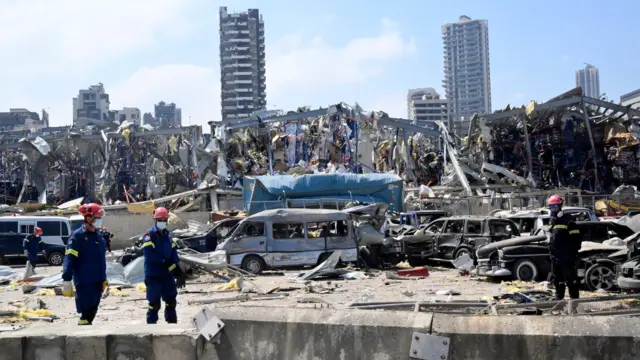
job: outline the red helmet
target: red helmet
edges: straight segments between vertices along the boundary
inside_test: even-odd
[[[87,204],[81,205],[78,209],[79,213],[86,217],[94,216],[95,217],[100,217],[104,216],[104,211],[98,204],[94,203],[89,203],[91,204]]]
[[[153,218],[157,220],[168,220],[169,216],[169,212],[166,208],[162,207],[158,207],[160,208],[155,209],[153,213]]]
[[[34,232],[37,235],[42,235],[43,233],[42,229],[39,227],[35,227]]]
[[[563,198],[558,195],[553,195],[548,199],[547,204],[548,206],[555,205],[562,205],[563,203]]]

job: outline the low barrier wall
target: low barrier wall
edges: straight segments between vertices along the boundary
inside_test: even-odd
[[[356,310],[267,308],[263,307],[220,307],[211,309],[225,324],[217,343],[205,341],[190,324],[166,325],[126,325],[107,324],[90,327],[41,325],[37,328],[0,332],[0,360],[26,360],[36,359],[59,360],[93,359],[194,360],[199,359],[250,360],[282,359],[379,360],[428,359],[452,360],[567,359],[587,359],[612,360],[640,358],[638,320],[632,318],[608,317],[534,317],[522,316],[478,317],[408,312]]]

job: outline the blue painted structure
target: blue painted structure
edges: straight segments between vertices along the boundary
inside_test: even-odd
[[[390,210],[397,211],[403,211],[403,182],[401,178],[392,174],[361,174],[342,173],[338,174],[317,174],[298,176],[289,175],[245,177],[243,183],[244,210],[250,215],[269,209],[274,209],[286,207],[307,208],[329,207],[334,209],[336,203],[343,205],[355,200],[365,204],[374,203],[381,203],[390,204]]]

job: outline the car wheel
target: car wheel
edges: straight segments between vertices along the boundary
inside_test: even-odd
[[[519,259],[515,264],[513,268],[514,271],[513,276],[518,280],[527,282],[536,281],[539,273],[537,265],[533,261],[529,259]]]
[[[58,252],[54,252],[50,254],[49,254],[47,258],[48,263],[52,266],[58,266],[62,265],[64,260],[64,256],[62,253]]]
[[[454,260],[459,258],[465,255],[467,255],[471,256],[469,249],[465,248],[461,248],[457,250],[454,256]]]
[[[241,264],[241,268],[253,274],[259,274],[263,272],[266,267],[266,265],[262,257],[255,255],[249,255],[244,257]]]
[[[585,286],[588,290],[593,291],[600,289],[607,291],[612,290],[616,286],[614,281],[615,279],[615,271],[611,267],[604,264],[594,264],[585,272],[584,283],[585,281]]]

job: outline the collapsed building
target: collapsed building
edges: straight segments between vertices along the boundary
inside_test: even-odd
[[[152,199],[197,188],[203,182],[215,180],[215,169],[212,156],[206,152],[203,145],[201,128],[197,126],[180,128],[148,130],[126,123],[115,129],[90,126],[80,129],[68,129],[39,136],[29,136],[16,140],[6,136],[0,144],[1,157],[0,164],[0,204],[34,203],[54,205],[78,198],[109,204]]]
[[[521,185],[541,189],[571,188],[597,193],[611,193],[621,185],[640,185],[638,142],[640,134],[640,111],[602,100],[583,96],[581,88],[576,88],[542,104],[532,103],[521,108],[512,109],[508,108],[485,116],[476,116],[472,119],[469,134],[460,150],[460,160],[469,167],[468,175],[488,183],[498,166],[510,172],[500,174]]]
[[[263,118],[256,115],[239,122],[211,122],[211,140],[206,140],[199,126],[152,130],[125,123],[118,128],[88,125],[81,129],[67,128],[37,136],[26,134],[18,140],[0,139],[0,202],[6,204],[24,203],[57,204],[82,197],[108,204],[156,199],[203,187],[242,188],[246,177],[264,176],[345,173],[394,173],[400,176],[409,190],[429,187],[429,197],[444,193],[465,197],[482,196],[495,192],[509,193],[539,190],[575,190],[592,193],[610,193],[621,185],[637,186],[640,181],[638,146],[640,111],[597,99],[582,96],[582,90],[577,88],[548,101],[473,117],[468,135],[462,139],[451,136],[445,124],[437,121],[423,127],[405,119],[392,118],[382,111],[364,111],[359,105],[352,106],[342,103],[314,110],[304,108]]]

